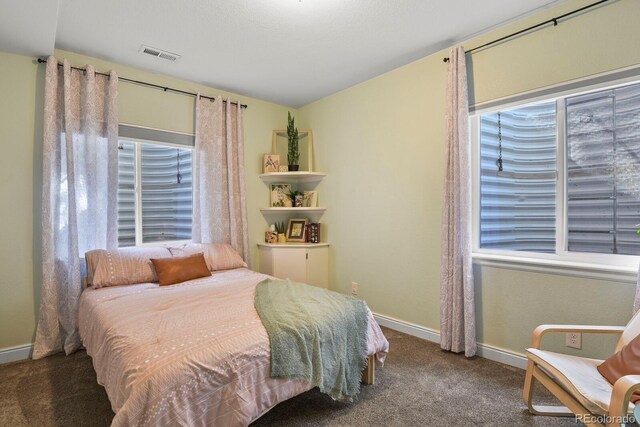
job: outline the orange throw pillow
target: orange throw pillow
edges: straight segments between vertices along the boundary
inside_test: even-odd
[[[597,367],[598,370],[612,385],[620,378],[627,375],[640,375],[640,335],[632,340],[619,351],[610,357]],[[640,392],[635,392],[630,399],[634,404],[640,400]]]
[[[161,258],[151,259],[159,280],[159,285],[164,286],[179,283],[199,278],[211,276],[211,273],[206,263],[203,253],[199,253],[189,256],[183,257]]]

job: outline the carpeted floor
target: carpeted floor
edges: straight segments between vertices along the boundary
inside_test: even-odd
[[[442,352],[438,345],[388,329],[383,329],[390,343],[390,353],[384,368],[377,369],[376,385],[364,386],[356,404],[341,404],[320,393],[315,389],[279,405],[255,422],[254,426],[430,426],[453,425],[480,426],[544,426],[577,425],[573,418],[534,417],[527,412],[521,398],[521,391],[524,378],[524,371],[480,358],[469,360],[459,355]],[[106,393],[97,383],[90,359],[85,352],[78,352],[70,356],[54,356],[38,361],[25,361],[0,366],[0,426],[108,426],[113,416]],[[547,403],[553,403],[550,396],[538,393]]]

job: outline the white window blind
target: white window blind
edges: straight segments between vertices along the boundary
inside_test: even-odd
[[[191,150],[142,144],[141,153],[142,215],[142,243],[182,240],[187,240],[191,238],[192,211],[192,195]]]
[[[480,122],[480,248],[551,253],[555,252],[556,178],[556,105],[554,101],[541,104],[483,115]],[[498,163],[501,151],[503,171],[499,172]]]
[[[566,99],[567,184],[568,246],[569,251],[640,255],[640,237],[636,233],[636,226],[640,221],[640,84],[598,92]]]
[[[118,234],[119,246],[133,246],[137,244],[170,241],[187,240],[191,239],[192,209],[192,150],[188,148],[120,139],[119,151],[118,216]]]
[[[120,247],[129,246],[135,246],[136,242],[136,194],[135,190],[136,186],[135,159],[135,144],[121,141],[119,145],[118,158],[118,242]]]

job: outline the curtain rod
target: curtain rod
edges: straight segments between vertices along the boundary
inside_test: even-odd
[[[180,94],[191,96],[196,96],[199,94],[169,87],[159,85],[143,81],[135,80],[122,77],[119,77],[119,80],[126,82],[154,88],[161,89],[166,92],[168,91]],[[209,99],[210,100],[215,101],[215,97],[200,95],[201,98]],[[75,67],[71,66],[71,68],[76,70],[85,72],[86,68]],[[48,61],[42,58],[37,58],[37,63],[45,63]],[[96,74],[106,76],[110,75],[106,73],[96,72]],[[248,105],[244,104],[240,104],[241,108],[248,108]],[[233,105],[238,105],[238,102],[229,102]],[[58,63],[58,66],[62,66],[62,63]]]
[[[540,23],[502,37],[469,50],[464,53],[469,54],[473,52],[501,42],[546,25],[553,23],[554,27],[558,25],[558,21],[565,18],[592,8],[611,0],[601,0],[591,4],[580,8]],[[444,63],[449,62],[449,57],[442,58]]]

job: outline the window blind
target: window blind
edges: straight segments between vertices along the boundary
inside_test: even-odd
[[[556,169],[556,102],[540,104],[482,116],[480,123],[480,173],[481,177],[480,218],[480,244],[481,248],[555,253]],[[502,148],[503,171],[499,173],[497,163]]]
[[[161,241],[186,240],[191,238],[192,211],[192,156],[189,150],[142,144],[141,150],[142,218],[142,237],[143,243]]]
[[[572,251],[640,255],[640,237],[636,233],[636,224],[640,223],[640,85],[632,85],[616,89],[603,91],[566,99],[566,106],[568,237],[568,250]]]
[[[136,242],[135,205],[135,145],[132,143],[120,142],[118,153],[118,243],[120,247],[131,246],[135,246]]]
[[[142,243],[182,240],[191,239],[192,207],[192,150],[144,143],[140,143],[140,183],[138,187],[141,192],[141,225]],[[118,187],[118,236],[119,246],[135,246],[136,239],[136,143],[121,140],[118,155],[119,164]]]

